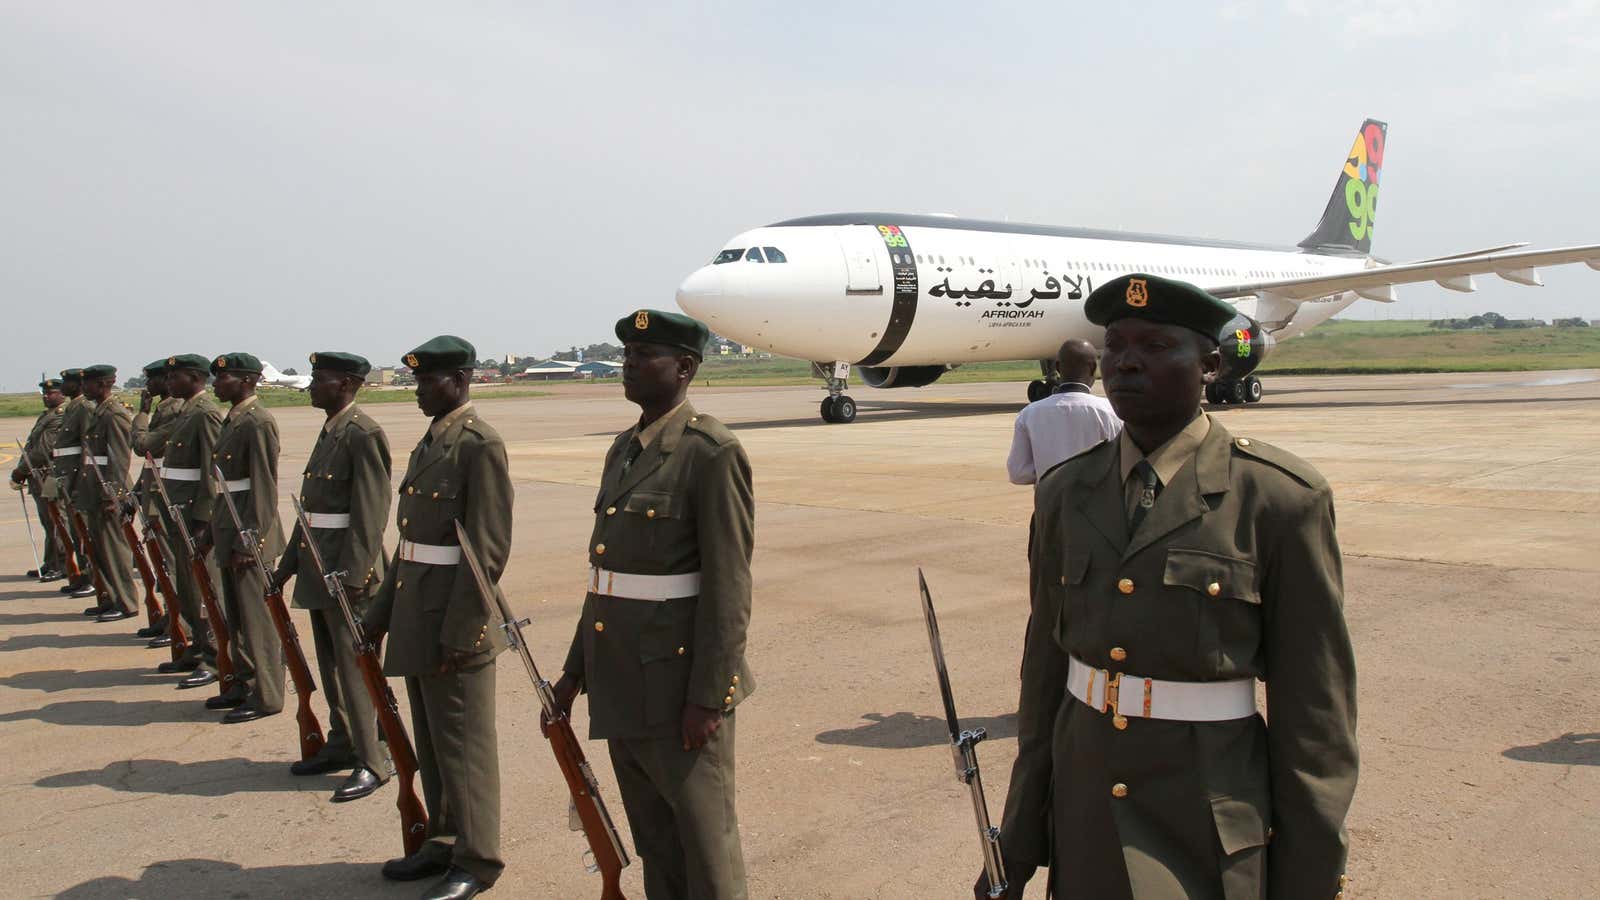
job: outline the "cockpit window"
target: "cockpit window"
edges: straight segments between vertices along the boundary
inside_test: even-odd
[[[739,261],[744,256],[744,248],[731,248],[723,250],[713,261],[713,265],[717,265]]]
[[[777,248],[768,246],[763,248],[768,263],[787,263],[785,255]]]
[[[746,253],[744,257],[746,261],[751,261],[761,263],[765,262],[759,247],[751,247]]]

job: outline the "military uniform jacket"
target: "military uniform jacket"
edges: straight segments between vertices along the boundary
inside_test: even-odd
[[[53,409],[45,409],[37,419],[24,445],[26,458],[31,475],[29,482],[29,493],[35,497],[54,498],[58,495],[53,474],[51,453],[59,435],[59,428],[65,409],[64,402]]]
[[[84,435],[83,455],[105,457],[107,462],[99,465],[100,475],[119,497],[125,491],[130,466],[132,414],[124,404],[113,397],[95,406]],[[105,491],[86,460],[82,465],[75,492],[74,502],[80,510],[97,509],[106,501]]]
[[[440,434],[413,449],[400,485],[396,515],[400,538],[425,545],[454,546],[459,543],[454,525],[458,520],[466,530],[488,579],[496,586],[508,559],[511,544],[513,494],[504,442],[470,405],[459,409]],[[504,640],[465,562],[454,565],[434,565],[400,559],[397,554],[365,619],[369,628],[388,629],[383,671],[392,677],[436,674],[446,651],[480,656],[473,662],[486,661],[504,649]]]
[[[157,460],[162,457],[169,436],[184,406],[184,401],[174,397],[164,397],[155,407],[153,413],[139,413],[134,417],[132,425],[132,444],[134,457],[142,462],[145,453],[151,453]],[[160,497],[141,480],[140,487],[146,514],[153,517],[160,515]],[[148,477],[158,477],[159,472],[150,472]]]
[[[308,514],[349,514],[350,522],[347,528],[313,528],[310,534],[325,565],[347,574],[342,578],[352,594],[382,582],[385,565],[382,554],[382,542],[389,516],[391,457],[385,433],[375,421],[354,404],[334,416],[332,427],[322,429],[303,473],[299,500]],[[295,607],[311,609],[334,608],[335,602],[325,587],[309,553],[302,552],[309,537],[297,524],[277,568],[296,576],[293,600]]]
[[[756,688],[744,656],[752,601],[750,566],[753,545],[754,513],[751,468],[740,443],[728,428],[685,403],[667,419],[664,428],[624,473],[623,460],[637,428],[619,434],[607,454],[596,506],[589,561],[594,567],[620,573],[643,575],[701,574],[699,596],[658,601],[620,598],[589,590],[563,669],[582,680],[589,697],[591,738],[676,737],[685,703],[729,712]]]
[[[69,448],[81,448],[95,407],[93,402],[80,395],[63,403],[64,412],[60,420],[53,451]],[[76,481],[81,465],[81,453],[54,457],[56,475],[64,495],[71,501],[76,495]]]
[[[275,417],[258,401],[236,405],[225,418],[209,461],[221,470],[223,478],[230,482],[249,479],[248,489],[229,492],[244,527],[258,533],[260,554],[266,562],[274,559],[284,550],[284,540],[278,514],[277,469],[280,444]],[[239,540],[238,530],[227,508],[214,508],[211,520],[214,543],[219,549],[246,552],[247,548]],[[217,484],[217,491],[227,490],[226,484]]]
[[[151,451],[162,460],[163,468],[199,469],[200,481],[165,479],[164,486],[170,500],[181,509],[186,509],[189,521],[206,522],[211,521],[215,497],[214,476],[211,471],[212,453],[222,426],[223,413],[207,391],[201,391],[186,401],[171,426],[163,452]]]
[[[1332,898],[1339,889],[1347,852],[1343,824],[1357,780],[1355,671],[1342,605],[1341,565],[1330,489],[1311,465],[1261,442],[1232,438],[1215,419],[1195,455],[1176,473],[1130,540],[1115,440],[1101,444],[1058,466],[1040,484],[1031,562],[1032,612],[1024,655],[1018,751],[1005,809],[1003,840],[1008,859],[1051,865],[1050,824],[1057,854],[1091,846],[1123,855],[1136,896],[1183,896],[1174,890],[1139,886],[1172,885],[1163,862],[1185,853],[1222,869],[1196,892],[1209,897],[1220,883],[1225,897]],[[1258,717],[1206,724],[1129,718],[1125,727],[1064,693],[1068,654],[1111,673],[1193,682],[1254,678],[1266,681],[1268,726]],[[1056,885],[1071,884],[1074,897],[1121,896],[1129,886],[1108,883],[1105,866],[1072,858],[1057,861]],[[1123,680],[1124,710],[1139,701],[1135,683]],[[1244,852],[1266,846],[1266,887],[1261,884],[1260,855]],[[1053,789],[1056,811],[1068,820],[1050,822]],[[1112,828],[1084,827],[1110,818]]]

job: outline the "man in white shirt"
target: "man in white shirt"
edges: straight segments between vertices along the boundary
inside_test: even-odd
[[[1096,374],[1098,352],[1087,340],[1070,339],[1058,350],[1057,369],[1061,382],[1052,395],[1028,405],[1018,415],[1007,465],[1010,482],[1017,484],[1035,484],[1044,473],[1058,464],[1104,441],[1115,438],[1123,425],[1107,400],[1090,393]]]

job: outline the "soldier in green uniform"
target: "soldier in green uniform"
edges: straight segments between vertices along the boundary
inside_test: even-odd
[[[292,533],[273,577],[278,590],[295,577],[294,606],[310,610],[312,631],[324,695],[330,708],[330,725],[325,746],[315,758],[291,764],[293,774],[310,775],[353,767],[350,777],[333,793],[334,802],[354,800],[372,793],[392,776],[392,765],[377,728],[376,714],[364,684],[349,629],[309,555],[300,553],[310,539],[315,541],[323,561],[340,575],[357,617],[362,615],[386,568],[382,544],[389,517],[391,454],[384,430],[356,404],[356,396],[372,366],[365,358],[349,353],[325,351],[311,354],[310,401],[327,415],[302,476],[300,498],[312,531]]]
[[[48,503],[56,498],[56,484],[51,475],[50,461],[66,399],[58,379],[47,379],[39,383],[44,409],[36,420],[24,444],[27,466],[26,470],[20,462],[11,475],[13,483],[20,487],[25,486],[33,498],[42,528],[44,550],[40,568],[29,572],[27,577],[34,577],[45,583],[65,577],[63,552],[48,511]],[[31,480],[26,472],[31,470],[35,474]]]
[[[94,404],[84,437],[82,458],[93,459],[100,476],[85,461],[80,468],[74,492],[74,503],[86,518],[96,558],[101,564],[100,576],[111,596],[102,599],[99,621],[108,622],[133,617],[138,613],[139,599],[133,576],[132,550],[122,532],[120,500],[127,488],[131,448],[131,412],[113,394],[116,382],[116,369],[109,365],[94,365],[83,369],[83,395]],[[100,478],[111,488],[113,498],[108,498]]]
[[[217,356],[210,366],[216,398],[230,405],[208,462],[220,470],[223,481],[214,487],[231,495],[244,527],[256,531],[259,554],[268,561],[277,557],[285,547],[277,506],[277,472],[280,444],[276,419],[260,402],[255,390],[263,369],[259,359],[250,353],[236,352]],[[284,704],[286,675],[282,644],[264,600],[266,585],[231,516],[212,514],[210,537],[221,576],[220,591],[227,623],[235,680],[227,692],[206,702],[211,709],[233,707],[221,720],[226,724],[236,724],[280,713]]]
[[[143,366],[146,383],[140,395],[139,411],[134,417],[131,434],[134,456],[140,467],[135,489],[146,516],[152,521],[159,521],[162,512],[159,495],[151,483],[160,473],[146,470],[143,464],[145,452],[161,453],[167,436],[183,405],[183,401],[169,395],[166,386],[167,359],[163,358]],[[183,566],[181,554],[164,536],[157,534],[155,538],[164,560],[149,560],[153,566],[165,564],[175,585],[179,567]],[[148,647],[157,648],[171,644],[166,617],[175,613],[173,609],[164,609],[161,618],[153,625],[139,629],[138,636],[151,638]]]
[[[1120,435],[1056,466],[1039,485],[1031,566],[1032,615],[1023,656],[1018,753],[1007,798],[1001,841],[1014,898],[1038,866],[1047,866],[1054,895],[1064,898],[1201,898],[1306,900],[1342,897],[1347,846],[1343,823],[1357,780],[1355,668],[1342,605],[1341,563],[1330,488],[1312,466],[1288,452],[1230,432],[1200,409],[1202,389],[1220,370],[1217,336],[1236,311],[1190,284],[1137,274],[1105,283],[1085,302],[1088,319],[1106,327],[1102,365],[1108,397],[1125,424]],[[1256,710],[1256,681],[1267,683],[1267,721]]]
[[[61,371],[61,389],[67,399],[60,419],[52,452],[58,501],[73,547],[64,549],[76,553],[81,575],[80,579],[61,588],[62,592],[77,598],[96,596],[90,561],[73,521],[75,482],[80,468],[83,438],[93,411],[93,402],[82,396],[82,368],[69,368]],[[84,614],[98,617],[103,610],[104,598],[97,598],[97,605],[84,610]]]
[[[418,406],[433,420],[412,453],[399,488],[397,552],[364,622],[373,635],[388,634],[384,665],[385,675],[404,677],[413,721],[413,734],[429,819],[427,841],[417,853],[385,863],[382,875],[393,880],[414,880],[445,873],[423,896],[428,900],[463,900],[491,887],[505,867],[500,854],[500,783],[495,715],[495,656],[504,648],[469,569],[462,561],[455,523],[466,528],[488,578],[497,583],[510,554],[513,492],[504,442],[471,404],[469,392],[476,355],[472,344],[448,334],[431,339],[403,357],[416,376]]]
[[[210,521],[216,501],[211,470],[211,455],[222,426],[223,413],[205,389],[210,360],[196,354],[181,354],[168,357],[165,382],[169,398],[179,401],[177,415],[160,431],[150,428],[143,445],[162,462],[159,476],[168,497],[199,546],[213,588],[221,581],[209,549]],[[180,684],[180,688],[196,688],[216,683],[216,649],[211,628],[224,628],[226,624],[207,620],[199,587],[192,572],[185,547],[173,546],[176,572],[172,575],[180,597],[181,611],[190,640],[189,650],[181,660],[160,663],[160,672],[191,672]],[[181,532],[170,510],[162,509],[164,528],[174,546],[181,541]]]
[[[744,659],[750,612],[754,510],[750,464],[737,438],[718,420],[696,411],[686,398],[709,334],[703,323],[679,314],[642,309],[618,321],[615,332],[625,346],[623,378],[626,397],[641,407],[640,423],[618,435],[606,456],[589,548],[591,575],[581,617],[555,692],[566,710],[581,689],[589,694],[590,738],[606,739],[644,874],[647,897],[723,900],[746,897],[746,881],[735,806],[735,709],[756,687]]]

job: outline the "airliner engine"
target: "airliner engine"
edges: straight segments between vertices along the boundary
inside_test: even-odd
[[[942,365],[925,366],[859,367],[858,371],[862,379],[871,387],[880,388],[922,387],[933,383],[947,371],[949,367]]]

